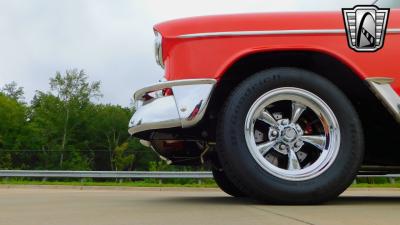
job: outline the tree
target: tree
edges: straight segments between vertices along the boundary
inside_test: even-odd
[[[107,104],[108,105],[99,104],[97,105],[92,105],[90,109],[89,128],[88,133],[90,141],[90,145],[95,148],[107,150],[108,154],[108,159],[109,165],[108,169],[114,170],[114,163],[112,162],[114,150],[122,143],[126,142],[129,137],[127,130],[127,126],[131,113],[129,109],[124,107]],[[104,157],[99,157],[97,161],[104,161]]]
[[[67,70],[65,75],[63,75],[59,72],[56,73],[55,77],[50,79],[50,84],[51,90],[55,92],[57,96],[62,102],[63,113],[64,123],[63,121],[62,139],[60,149],[61,151],[59,163],[61,169],[63,163],[64,157],[64,153],[65,147],[68,141],[68,134],[70,129],[77,125],[75,124],[71,124],[71,111],[79,114],[79,110],[81,110],[87,106],[91,98],[101,96],[100,89],[100,82],[98,81],[91,83],[87,82],[88,78],[86,74],[83,70],[78,71],[76,68],[72,70]]]
[[[63,164],[67,153],[70,160],[78,161],[82,159],[83,164],[91,163],[89,158],[93,155],[90,151],[85,155],[81,155],[77,158],[77,154],[81,154],[80,149],[86,149],[88,140],[87,129],[88,120],[90,117],[90,110],[92,107],[91,98],[101,96],[100,90],[100,82],[89,83],[88,78],[83,70],[79,71],[75,69],[66,71],[66,75],[62,75],[58,71],[55,76],[50,79],[50,85],[52,92],[45,93],[38,90],[31,104],[29,128],[33,131],[30,141],[32,145],[37,149],[41,149],[42,154],[38,156],[44,163],[53,168],[62,169],[64,168]],[[58,154],[58,166],[54,165],[55,160],[51,159]],[[69,162],[65,167],[72,167]]]
[[[0,168],[10,168],[12,159],[11,155],[11,151],[19,148],[21,144],[19,138],[21,132],[26,124],[26,107],[22,104],[16,100],[1,93],[0,94],[0,150]]]
[[[83,69],[79,71],[76,69],[71,70],[67,70],[64,76],[60,72],[56,72],[55,78],[50,78],[50,84],[51,90],[55,92],[58,97],[65,103],[68,103],[75,100],[81,103],[88,103],[92,97],[98,97],[102,96],[100,89],[100,81],[96,81],[91,83],[88,82],[88,77]]]
[[[59,98],[50,93],[46,93],[37,91],[31,103],[28,129],[32,131],[27,142],[29,142],[29,149],[36,150],[42,150],[36,154],[39,160],[35,163],[37,168],[60,169],[59,161],[62,138],[64,123],[64,111],[63,104]]]
[[[10,83],[5,85],[1,90],[5,95],[17,101],[23,102],[24,98],[24,92],[22,87],[18,87],[17,83],[14,81]]]
[[[101,96],[100,89],[100,82],[89,83],[86,73],[76,70],[67,70],[64,75],[58,72],[50,80],[51,92],[36,91],[34,98],[29,104],[23,102],[23,88],[18,86],[15,82],[5,85],[0,91],[0,169],[54,169],[77,170],[127,170],[136,169],[145,170],[149,168],[149,161],[158,160],[156,154],[140,144],[138,138],[131,138],[127,131],[127,124],[133,112],[129,107],[107,104],[95,104],[91,99]]]
[[[10,149],[18,146],[17,139],[19,133],[25,124],[26,122],[26,107],[22,104],[11,98],[0,93],[0,122],[1,120],[0,127],[0,148],[6,148]]]
[[[130,154],[127,153],[128,147],[128,143],[126,142],[115,148],[113,157],[112,162],[113,160],[115,170],[118,171],[124,170],[131,166],[135,157],[134,156],[132,153]]]

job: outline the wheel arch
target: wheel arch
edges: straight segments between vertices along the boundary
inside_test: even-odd
[[[338,62],[352,71],[354,75],[358,77],[363,80],[367,78],[363,73],[361,69],[350,60],[345,57],[330,50],[321,48],[310,47],[290,48],[274,48],[246,49],[233,55],[221,66],[217,72],[217,77],[222,78],[229,74],[230,70],[242,62],[248,60],[252,61],[253,58],[265,56],[271,56],[280,54],[285,55],[285,54],[302,53],[315,56],[322,55],[329,57],[329,58]]]
[[[346,61],[336,55],[329,54],[326,52],[311,50],[279,50],[275,51],[270,51],[254,52],[250,54],[245,54],[233,61],[228,67],[224,68],[223,72],[220,77],[215,93],[215,97],[223,101],[229,94],[230,91],[243,80],[255,73],[264,70],[275,67],[294,67],[311,71],[325,77],[341,89],[357,108],[356,104],[362,98],[368,95],[377,100],[367,85],[362,74],[356,68]]]

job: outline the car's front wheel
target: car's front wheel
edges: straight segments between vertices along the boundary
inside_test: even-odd
[[[237,198],[242,197],[246,197],[246,195],[232,183],[232,181],[228,178],[223,170],[219,168],[213,168],[212,171],[213,176],[215,181],[219,188],[227,194]]]
[[[297,68],[275,68],[260,72],[243,81],[231,94],[222,111],[217,130],[217,144],[218,154],[224,170],[229,179],[243,192],[255,198],[275,203],[294,204],[310,204],[329,200],[337,196],[347,188],[355,177],[363,157],[363,137],[361,125],[357,114],[350,101],[334,84],[317,74]]]

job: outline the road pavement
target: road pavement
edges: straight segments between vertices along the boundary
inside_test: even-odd
[[[310,206],[287,206],[265,205],[246,199],[237,199],[229,197],[217,189],[175,188],[121,188],[115,187],[107,188],[97,187],[27,186],[4,186],[0,187],[0,225],[159,225],[189,225],[193,224],[204,225],[246,225],[271,224],[275,225],[308,224],[364,224],[400,224],[400,189],[349,189],[336,200],[322,205]]]

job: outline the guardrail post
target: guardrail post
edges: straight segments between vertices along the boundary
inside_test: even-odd
[[[159,179],[159,183],[161,186],[162,182],[162,179]]]
[[[389,181],[391,184],[395,184],[396,183],[394,178],[392,176],[391,178],[390,176]]]

